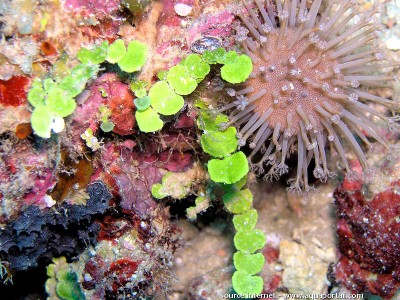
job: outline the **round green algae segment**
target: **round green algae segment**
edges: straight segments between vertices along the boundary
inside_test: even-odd
[[[145,88],[140,89],[136,90],[135,89],[134,93],[137,98],[141,98],[147,95],[147,92]]]
[[[36,107],[32,113],[31,118],[31,124],[33,131],[34,129],[35,134],[43,138],[50,138],[51,134],[51,128],[53,117],[53,115],[46,105],[42,105],[37,107]]]
[[[253,65],[251,60],[249,56],[244,55],[240,55],[234,61],[226,63],[221,69],[221,77],[226,81],[233,84],[240,83],[244,82],[250,75],[253,69]]]
[[[93,49],[82,48],[78,51],[77,56],[78,59],[84,64],[90,65],[90,64],[94,65],[99,64],[105,61],[106,60],[108,47],[109,47],[108,42],[103,42],[103,43],[97,46]]]
[[[249,189],[239,190],[234,189],[234,190],[226,192],[223,196],[223,201],[225,206],[231,213],[236,214],[241,214],[246,212],[251,208],[253,199],[253,195]]]
[[[174,115],[182,108],[184,104],[184,100],[182,96],[176,94],[170,86],[166,81],[159,81],[154,84],[149,91],[149,97],[151,102],[151,106],[155,109],[154,110],[163,115]]]
[[[145,96],[143,97],[134,99],[134,103],[135,105],[137,110],[142,111],[146,110],[150,105],[150,98],[149,96]]]
[[[73,68],[70,75],[64,77],[59,84],[58,87],[68,92],[70,97],[74,97],[80,94],[84,89],[87,81],[95,75],[99,70],[99,65],[91,65],[79,64]]]
[[[42,83],[40,79],[36,78],[32,83],[32,84],[31,88],[27,96],[27,98],[30,104],[35,107],[44,104],[44,100],[45,94]]]
[[[257,229],[249,231],[238,231],[234,237],[234,244],[236,249],[250,254],[264,247],[266,240],[265,241],[265,236],[261,230]]]
[[[135,115],[140,131],[145,132],[154,132],[160,130],[163,126],[163,122],[160,118],[159,114],[153,109],[150,106],[149,108],[143,111],[136,111]]]
[[[48,109],[55,115],[61,117],[66,117],[73,113],[76,107],[76,103],[74,99],[70,97],[68,93],[60,88],[54,87],[48,93],[48,95],[45,101],[45,103]]]
[[[103,132],[111,132],[114,128],[115,127],[114,123],[113,123],[109,121],[106,121],[101,123],[100,128],[101,128]]]
[[[238,181],[246,175],[249,171],[248,162],[246,157],[243,152],[240,151],[221,160],[217,159],[211,159],[208,163],[208,171],[210,175],[211,180],[215,182],[230,184],[234,183]]]
[[[232,284],[235,291],[239,294],[259,294],[262,292],[264,283],[262,278],[259,276],[249,275],[242,271],[235,271],[232,277]]]
[[[157,183],[152,186],[152,195],[157,199],[162,199],[168,196],[168,194],[164,193],[163,190],[163,185],[161,183]]]
[[[257,222],[258,216],[257,210],[253,209],[249,209],[249,210],[243,213],[235,215],[233,218],[233,222],[234,226],[237,231],[248,231],[253,230]]]
[[[189,75],[197,79],[198,79],[202,80],[210,71],[210,65],[205,62],[202,59],[199,55],[195,54],[190,54],[184,61],[183,63],[186,68]]]
[[[233,259],[234,265],[237,270],[242,271],[249,275],[254,275],[258,273],[262,270],[265,260],[265,259],[262,253],[248,254],[241,251],[239,251],[234,254]]]
[[[125,56],[126,52],[126,48],[123,40],[121,39],[117,39],[116,41],[109,46],[107,54],[107,61],[111,63],[117,63]]]
[[[57,295],[62,299],[80,300],[84,300],[85,298],[84,294],[82,292],[79,284],[77,280],[78,280],[76,273],[68,272],[69,273],[65,274],[57,284],[56,289]]]
[[[172,86],[176,93],[180,95],[188,95],[192,93],[196,88],[197,87],[197,83],[196,79],[195,79],[188,74],[186,68],[183,66],[178,64],[170,69],[167,75],[167,79],[168,83]]]
[[[119,60],[118,64],[122,71],[128,72],[129,73],[139,71],[144,65],[146,61],[147,57],[147,53],[148,49],[146,45],[141,43],[137,41],[133,41],[129,43],[126,54]]]
[[[238,146],[238,142],[236,136],[236,128],[232,127],[228,127],[225,131],[218,131],[220,130],[212,131],[214,130],[208,131],[201,136],[201,141],[202,149],[207,153],[215,157],[223,157],[235,151]]]

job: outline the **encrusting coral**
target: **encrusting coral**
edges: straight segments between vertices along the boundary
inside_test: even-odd
[[[307,0],[266,1],[257,0],[250,2],[244,1],[244,8],[236,12],[242,24],[236,27],[236,41],[242,45],[244,52],[252,58],[254,70],[250,77],[240,89],[227,89],[228,94],[236,99],[220,108],[219,112],[230,110],[230,120],[225,127],[235,124],[240,129],[238,133],[240,146],[244,146],[247,141],[252,151],[249,158],[256,173],[262,174],[269,164],[264,179],[276,179],[290,170],[286,162],[292,152],[297,152],[297,175],[292,181],[290,189],[301,190],[310,190],[307,170],[313,157],[315,164],[313,176],[322,181],[335,174],[328,168],[327,155],[325,149],[329,143],[332,154],[337,154],[350,179],[354,175],[348,162],[341,137],[347,142],[365,170],[368,170],[367,160],[357,138],[372,150],[377,148],[368,138],[374,139],[382,148],[389,149],[391,144],[379,133],[378,127],[372,120],[376,117],[387,123],[390,130],[398,130],[398,116],[388,117],[366,103],[371,103],[395,109],[395,102],[365,91],[362,87],[387,87],[394,78],[380,71],[399,64],[385,60],[384,56],[377,44],[376,33],[379,29],[374,16],[379,12],[376,7],[363,14],[357,13],[354,0],[341,0],[329,2],[325,10],[321,0],[315,0],[307,10]]]

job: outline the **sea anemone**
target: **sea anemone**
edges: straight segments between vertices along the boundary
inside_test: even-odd
[[[378,118],[386,122],[391,130],[399,130],[399,116],[387,117],[379,111],[379,105],[393,109],[395,105],[394,101],[370,93],[364,88],[377,87],[390,87],[389,83],[395,77],[383,74],[386,68],[394,67],[399,63],[387,61],[378,46],[377,34],[379,26],[375,19],[378,10],[375,6],[369,11],[362,14],[356,12],[354,0],[326,1],[327,7],[323,9],[322,0],[316,0],[307,8],[307,0],[255,0],[250,2],[246,2],[237,14],[241,21],[236,28],[236,39],[241,45],[244,51],[253,61],[254,69],[248,80],[238,89],[228,88],[227,93],[236,99],[220,108],[219,112],[230,111],[230,121],[225,126],[235,125],[240,128],[238,134],[240,147],[247,143],[252,150],[249,159],[253,170],[259,174],[264,174],[264,179],[278,178],[290,170],[286,162],[291,152],[297,152],[297,176],[291,180],[291,189],[302,190],[311,189],[308,180],[308,168],[313,158],[315,163],[313,176],[323,182],[334,173],[328,169],[327,156],[325,149],[329,143],[332,155],[337,155],[349,177],[354,176],[344,150],[348,148],[353,151],[364,170],[368,170],[367,160],[359,140],[371,149],[377,147],[389,149],[391,145],[380,132],[374,120]]]

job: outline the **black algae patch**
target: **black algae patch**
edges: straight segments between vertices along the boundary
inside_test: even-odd
[[[112,197],[105,184],[101,181],[97,181],[87,187],[87,192],[90,198],[87,201],[86,205],[73,205],[64,203],[56,209],[41,210],[36,206],[33,205],[29,207],[15,220],[7,225],[4,229],[0,230],[0,257],[1,261],[9,263],[9,269],[13,271],[20,271],[35,267],[41,264],[47,265],[53,257],[65,256],[67,260],[75,257],[81,253],[88,245],[97,243],[97,238],[100,227],[95,218],[103,214],[109,207],[109,202]]]

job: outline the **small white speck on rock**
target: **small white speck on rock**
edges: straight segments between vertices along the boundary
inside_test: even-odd
[[[85,273],[84,277],[84,281],[87,281],[85,282],[90,281],[93,279],[91,275],[89,273]]]
[[[393,37],[389,38],[386,42],[387,47],[391,50],[400,50],[400,39],[397,37]]]
[[[189,15],[190,14],[192,10],[192,6],[182,3],[177,3],[174,5],[174,9],[176,13],[180,16],[184,17]]]

